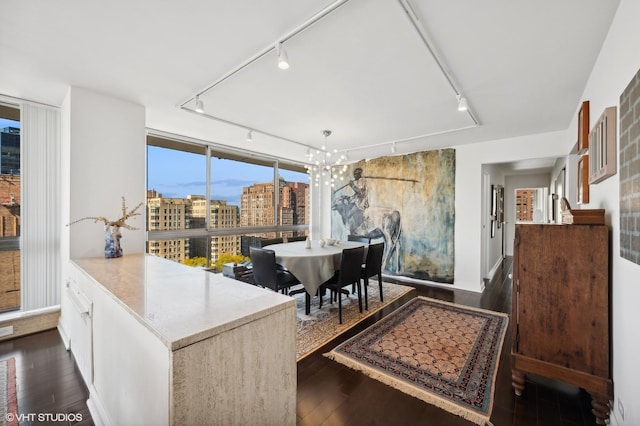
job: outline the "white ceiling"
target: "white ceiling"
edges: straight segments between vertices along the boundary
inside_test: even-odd
[[[322,146],[324,128],[332,130],[327,147],[348,150],[350,160],[387,155],[394,140],[399,153],[568,129],[579,103],[580,97],[619,2],[615,0],[542,0],[534,2],[499,0],[408,0],[420,24],[448,75],[444,75],[402,7],[406,0],[342,0],[337,8],[301,32],[299,27],[335,2],[318,0],[225,1],[117,0],[106,2],[79,0],[2,0],[0,18],[0,94],[60,106],[70,86],[85,87],[146,106],[148,128],[301,161],[306,160],[307,146]],[[249,64],[202,94],[206,115],[192,113],[194,96],[242,65]],[[292,67],[281,71],[276,65],[275,42],[282,39]],[[471,114],[456,111],[456,88],[468,99]],[[245,140],[247,129],[255,129],[252,143]]]

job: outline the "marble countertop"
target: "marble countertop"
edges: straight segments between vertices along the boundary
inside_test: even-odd
[[[295,307],[295,301],[290,297],[200,269],[187,266],[158,257],[144,254],[129,254],[120,258],[111,259],[99,258],[73,259],[73,263],[101,286],[107,294],[134,316],[163,342],[170,350],[176,350],[287,308]]]

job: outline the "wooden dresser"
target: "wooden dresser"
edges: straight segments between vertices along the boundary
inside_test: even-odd
[[[524,376],[527,372],[550,378],[585,389],[591,395],[593,411],[598,424],[604,424],[609,415],[608,401],[613,397],[613,387],[610,374],[609,303],[609,228],[604,225],[548,225],[518,224],[515,229],[512,304],[513,337],[512,356],[512,383],[517,396],[523,393],[525,381]]]

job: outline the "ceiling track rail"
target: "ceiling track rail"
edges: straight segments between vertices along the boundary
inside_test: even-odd
[[[351,0],[338,0],[316,14],[280,38],[272,45],[265,48],[250,58],[226,73],[218,79],[179,104],[180,109],[202,116],[215,121],[272,138],[291,143],[314,151],[327,151],[305,143],[274,134],[267,131],[212,115],[205,112],[199,112],[187,105],[196,101],[197,97],[208,92],[228,79],[273,51],[277,49],[278,44],[285,42],[307,29],[344,5]],[[398,0],[398,3],[403,10],[425,46],[455,94],[458,98],[462,96],[462,92],[437,52],[432,41],[421,24],[420,20],[408,0]],[[466,111],[475,125],[439,132],[415,136],[403,139],[384,142],[378,144],[343,150],[340,152],[352,152],[374,147],[410,142],[422,138],[462,130],[479,126],[480,122],[469,107]]]
[[[283,43],[305,30],[328,15],[336,10],[341,6],[351,0],[339,0],[322,10],[297,27],[278,39],[274,44],[267,47],[235,68],[229,71],[221,77],[180,104],[180,107],[183,107],[190,102],[194,101],[196,97],[207,92],[263,57],[269,53],[275,50],[278,43]]]
[[[408,0],[398,0],[398,2],[405,12],[415,30],[416,30],[421,40],[438,66],[441,72],[458,98],[464,95],[456,83],[449,70],[444,64],[444,62],[439,55],[436,50],[433,43],[421,23],[417,15]],[[475,117],[470,108],[469,107],[466,111],[476,126],[479,126],[479,120]]]

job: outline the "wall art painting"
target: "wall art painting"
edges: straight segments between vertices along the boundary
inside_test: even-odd
[[[332,190],[332,237],[345,240],[349,234],[368,236],[386,243],[383,261],[383,273],[442,283],[453,284],[454,276],[455,175],[455,149],[443,149],[398,156],[392,156],[357,162],[348,166],[345,183],[336,185]]]
[[[636,129],[640,128],[640,116],[637,112],[640,108],[640,71],[638,71],[621,95],[619,113],[620,134],[619,153],[620,173],[620,253],[621,257],[640,265],[640,132]]]

